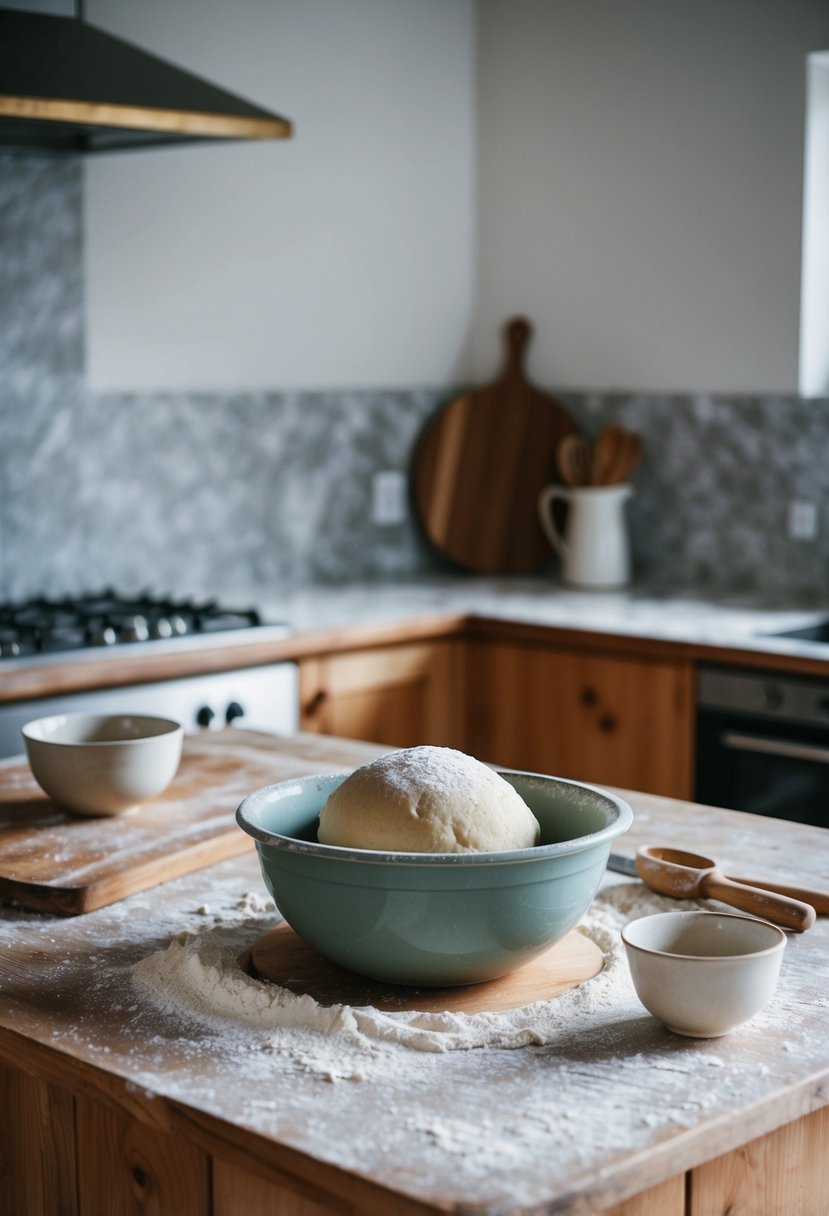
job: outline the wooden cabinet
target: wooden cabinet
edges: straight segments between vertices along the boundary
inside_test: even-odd
[[[608,784],[681,798],[691,798],[693,739],[693,670],[690,662],[632,657],[595,649],[574,650],[539,644],[475,641],[470,659],[471,736],[473,753],[505,766],[532,769],[580,780]]]
[[[430,744],[468,750],[467,711],[467,649],[464,640],[454,638],[380,647],[306,658],[300,664],[300,727],[304,730],[402,747]]]
[[[207,1137],[197,1118],[184,1120],[184,1132],[153,1125],[151,1113],[122,1095],[101,1070],[82,1081],[77,1074],[74,1094],[0,1061],[0,1097],[14,1100],[0,1103],[0,1216],[97,1216],[127,1216],[131,1213],[186,1213],[198,1216],[334,1216],[356,1212],[378,1216],[392,1211],[414,1216],[439,1215],[447,1210],[370,1184],[345,1169],[320,1175],[318,1184],[289,1170],[281,1172],[279,1147],[265,1140],[254,1155],[236,1143],[238,1132],[227,1123],[220,1134]],[[825,1147],[829,1133],[829,1107],[822,1107],[725,1154],[651,1186],[628,1199],[600,1209],[603,1216],[712,1216],[716,1213],[761,1213],[765,1216],[825,1216],[829,1177]],[[572,1213],[588,1211],[577,1194],[560,1205],[553,1200],[551,1208]],[[646,1154],[639,1163],[643,1177],[653,1172]],[[171,1113],[164,1097],[156,1099],[165,1116]]]
[[[399,747],[429,743],[455,747],[495,763],[682,798],[692,796],[693,740],[693,669],[690,662],[642,657],[588,647],[581,649],[547,644],[461,638],[453,637],[307,657],[300,663],[301,729]]]

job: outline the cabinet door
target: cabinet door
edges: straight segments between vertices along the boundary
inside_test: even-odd
[[[681,798],[691,797],[693,676],[690,663],[647,660],[588,651],[576,652],[513,644],[477,642],[471,671],[473,708],[472,735],[475,754],[494,763]]]
[[[454,640],[385,647],[306,659],[300,665],[301,729],[401,747],[429,744],[467,749],[466,649],[463,642]]]

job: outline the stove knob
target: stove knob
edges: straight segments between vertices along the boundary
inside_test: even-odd
[[[118,638],[115,630],[110,626],[101,626],[89,630],[87,634],[87,641],[90,646],[110,646],[116,644]]]
[[[195,717],[197,725],[203,728],[209,728],[216,715],[214,710],[209,706],[205,705],[198,710]]]
[[[18,657],[21,652],[21,648],[19,642],[15,640],[0,642],[0,656],[5,657]]]
[[[173,636],[173,627],[171,622],[165,617],[159,617],[152,623],[151,632],[153,637],[159,639],[166,639]]]
[[[237,701],[232,701],[227,708],[225,718],[228,725],[232,723],[236,720],[244,716],[245,710]]]
[[[125,642],[136,641],[144,641],[148,639],[149,635],[149,631],[146,620],[143,616],[137,614],[126,619],[120,629],[120,639]]]
[[[180,614],[176,613],[169,616],[169,622],[174,635],[181,636],[188,634],[188,626],[186,620]]]

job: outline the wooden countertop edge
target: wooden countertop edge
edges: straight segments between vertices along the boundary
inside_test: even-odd
[[[609,1163],[606,1175],[597,1179],[588,1176],[583,1187],[577,1181],[568,1193],[557,1198],[548,1210],[558,1216],[591,1216],[626,1200],[679,1174],[684,1173],[741,1147],[829,1104],[829,1067],[793,1085],[782,1097],[759,1099],[738,1116],[726,1111],[701,1129],[690,1128],[629,1156],[624,1161]]]
[[[467,636],[473,639],[492,641],[506,641],[539,645],[560,644],[570,649],[583,649],[633,655],[642,659],[705,662],[806,674],[826,675],[829,670],[829,647],[826,660],[807,656],[753,649],[749,638],[744,646],[724,643],[716,644],[607,632],[598,629],[555,626],[479,616],[468,617]]]
[[[753,649],[749,639],[745,646],[694,642],[516,621],[471,613],[436,613],[379,623],[359,624],[295,633],[279,639],[204,650],[152,653],[141,647],[132,654],[98,658],[86,657],[56,665],[4,667],[0,670],[0,703],[226,671],[317,656],[429,640],[438,641],[452,638],[537,645],[561,645],[571,649],[633,656],[642,659],[713,663],[805,675],[826,675],[829,668],[829,651],[826,660],[807,656]]]
[[[234,1125],[221,1118],[188,1106],[183,1102],[153,1092],[124,1077],[0,1025],[0,1061],[49,1084],[102,1103],[158,1131],[180,1136],[209,1154],[253,1172],[312,1199],[345,1200],[364,1216],[386,1216],[391,1209],[400,1216],[433,1216],[453,1209],[420,1202],[402,1193],[375,1182],[358,1173],[324,1161],[241,1126]]]
[[[433,1216],[437,1213],[503,1216],[503,1200],[469,1206],[448,1199],[438,1204],[420,1201],[348,1169],[324,1161],[251,1130],[142,1087],[119,1074],[75,1057],[68,1052],[0,1025],[0,1060],[45,1082],[102,1102],[156,1129],[181,1136],[209,1154],[308,1196],[349,1201],[365,1216],[386,1216],[391,1199],[397,1216]],[[700,1128],[690,1128],[611,1163],[603,1176],[588,1175],[567,1190],[526,1209],[529,1216],[546,1210],[559,1216],[589,1216],[742,1146],[829,1103],[829,1066],[791,1085],[784,1093],[756,1100],[737,1117],[728,1111]]]
[[[94,658],[88,655],[73,661],[42,665],[3,666],[0,670],[0,702],[11,702],[88,690],[207,674],[300,659],[321,654],[425,640],[437,640],[466,635],[468,615],[453,613],[414,617],[410,619],[295,633],[284,638],[202,650],[154,652],[140,646],[132,653]]]

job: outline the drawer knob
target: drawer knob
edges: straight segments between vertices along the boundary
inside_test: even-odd
[[[305,715],[312,716],[318,712],[328,697],[326,690],[321,689],[316,692],[306,704],[305,709]]]
[[[595,689],[591,687],[586,687],[582,689],[581,696],[581,702],[586,707],[590,707],[594,705],[598,702],[598,695]]]

